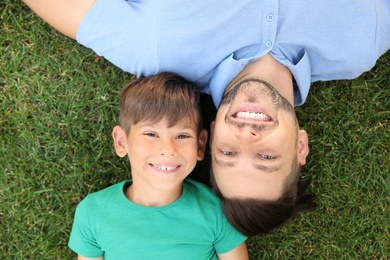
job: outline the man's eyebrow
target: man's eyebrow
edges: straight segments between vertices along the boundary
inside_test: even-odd
[[[225,168],[226,167],[232,167],[234,166],[234,162],[226,161],[221,159],[216,156],[213,158],[215,158],[215,162],[220,166]]]
[[[262,164],[254,164],[254,168],[263,171],[271,173],[270,172],[278,171],[281,167],[283,165],[279,164],[269,166]],[[224,168],[228,167],[232,167],[234,166],[234,162],[228,161],[226,161],[215,156],[215,162],[220,166]]]
[[[272,172],[276,171],[280,169],[282,165],[281,164],[277,164],[275,165],[269,166],[262,164],[254,164],[254,166],[256,169],[268,172]]]

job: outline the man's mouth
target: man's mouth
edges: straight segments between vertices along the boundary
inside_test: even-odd
[[[265,114],[260,112],[246,111],[242,111],[237,113],[236,114],[232,116],[237,119],[251,119],[264,122],[268,122],[272,121],[272,118]]]
[[[242,103],[244,104],[241,104],[237,107],[232,110],[230,114],[231,119],[235,121],[247,121],[263,123],[268,123],[274,121],[274,118],[266,111],[270,112],[268,108],[268,110],[262,106],[261,105],[246,103]]]
[[[278,124],[277,118],[276,120],[270,115],[266,111],[266,109],[261,106],[257,105],[249,104],[242,104],[241,106],[235,109],[235,111],[225,118],[225,122],[240,128],[248,126],[256,131],[269,130],[275,128]]]

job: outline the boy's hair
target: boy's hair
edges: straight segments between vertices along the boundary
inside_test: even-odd
[[[218,187],[212,172],[210,176],[211,184],[215,192],[222,202],[222,208],[225,215],[229,222],[241,233],[249,237],[269,233],[276,228],[285,225],[294,216],[301,212],[309,210],[315,207],[314,198],[312,194],[305,194],[311,182],[311,178],[305,181],[300,180],[300,165],[294,159],[291,173],[286,178],[284,182],[284,187],[282,195],[277,201],[270,201],[247,198],[225,198],[220,191]]]
[[[195,84],[188,81],[182,77],[174,73],[163,72],[152,76],[139,78],[132,81],[124,87],[120,93],[119,101],[120,105],[120,110],[119,121],[120,125],[128,136],[131,126],[143,121],[150,120],[153,122],[158,122],[165,118],[168,122],[168,127],[172,127],[185,117],[189,117],[190,121],[196,123],[198,134],[202,128],[202,120],[199,103],[200,94],[196,89]]]

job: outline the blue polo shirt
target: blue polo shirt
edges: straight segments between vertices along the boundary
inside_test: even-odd
[[[142,1],[106,0],[97,0],[97,2],[82,21],[77,33],[78,42],[92,49],[99,55],[104,57],[123,70],[139,76],[148,76],[164,71],[175,72],[196,83],[202,91],[212,95],[215,104],[218,108],[225,87],[248,63],[269,53],[281,63],[289,68],[295,79],[295,105],[303,104],[307,96],[311,82],[322,80],[351,79],[372,68],[378,58],[390,48],[390,0],[362,0],[356,1],[336,0],[308,1],[302,0],[288,1],[266,0],[240,0],[206,1],[202,0],[182,1],[178,0],[160,1],[146,0]]]

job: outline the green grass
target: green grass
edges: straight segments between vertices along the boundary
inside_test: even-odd
[[[119,90],[130,79],[130,75],[121,71],[102,58],[96,59],[94,53],[58,33],[30,12],[28,8],[17,1],[4,0],[0,4],[0,13],[2,24],[0,31],[0,253],[0,259],[74,259],[75,255],[67,248],[67,244],[75,208],[79,201],[88,194],[129,177],[129,166],[127,160],[118,158],[114,152],[111,137],[111,129],[117,122],[118,111],[117,96]],[[314,84],[306,104],[297,109],[300,125],[309,132],[311,150],[307,165],[303,169],[303,176],[313,176],[312,191],[316,194],[318,206],[315,211],[298,216],[287,226],[270,235],[248,239],[248,245],[252,259],[390,259],[390,180],[389,142],[390,136],[390,53],[388,52],[378,63],[374,69],[355,80],[319,83]],[[214,111],[209,100],[205,110]],[[198,169],[208,169],[205,164]]]

